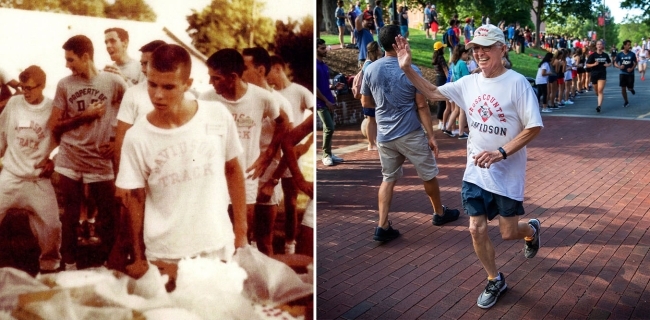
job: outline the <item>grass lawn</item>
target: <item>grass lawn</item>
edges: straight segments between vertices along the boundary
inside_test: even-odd
[[[425,38],[425,30],[410,29],[409,41],[413,55],[413,63],[418,66],[425,67],[431,67],[431,63],[432,57],[434,40]],[[518,54],[513,51],[510,52],[509,57],[513,65],[513,69],[522,74],[534,78],[537,72],[539,62],[546,53],[546,51],[532,48],[526,48],[525,54]],[[338,35],[321,33],[320,37],[329,45],[338,45]],[[351,43],[349,34],[344,36],[344,43]],[[445,59],[449,62],[449,55],[448,50],[445,50]],[[442,33],[438,32],[437,41],[441,41],[442,37]],[[374,39],[377,39],[376,34]]]

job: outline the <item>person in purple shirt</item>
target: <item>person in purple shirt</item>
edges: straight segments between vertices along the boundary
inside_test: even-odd
[[[319,38],[317,42],[317,112],[323,124],[323,142],[322,146],[323,154],[322,161],[325,166],[332,166],[336,163],[343,162],[343,159],[335,156],[331,150],[331,146],[332,136],[334,132],[334,123],[332,115],[332,109],[335,105],[336,100],[331,90],[336,89],[338,90],[343,88],[342,82],[330,86],[329,79],[329,71],[328,67],[323,60],[327,55],[327,47],[325,41]]]

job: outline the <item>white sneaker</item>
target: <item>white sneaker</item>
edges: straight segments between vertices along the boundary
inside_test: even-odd
[[[289,243],[285,243],[285,254],[295,254],[296,245],[296,241],[293,241]]]
[[[327,156],[327,157],[322,158],[322,163],[326,166],[333,166],[335,165],[334,162],[331,157]]]
[[[550,113],[553,111],[547,108],[543,108],[541,111],[541,112],[546,113]]]
[[[334,162],[335,163],[339,163],[344,162],[344,159],[337,156],[333,154],[332,153],[331,157]]]
[[[571,100],[568,100],[563,103],[567,104],[571,105],[575,103]]]
[[[444,123],[440,122],[438,124],[438,129],[441,130],[443,129],[443,124]]]

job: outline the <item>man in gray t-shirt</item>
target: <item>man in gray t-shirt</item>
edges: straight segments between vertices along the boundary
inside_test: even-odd
[[[436,177],[438,170],[433,153],[438,154],[438,148],[433,133],[430,111],[423,95],[419,93],[400,68],[393,46],[396,36],[400,34],[399,26],[390,25],[380,29],[379,40],[386,52],[386,56],[370,64],[364,73],[362,88],[362,106],[375,109],[377,128],[377,142],[382,168],[383,180],[379,190],[379,218],[378,225],[375,229],[374,241],[389,241],[399,236],[399,232],[391,227],[388,217],[393,190],[396,182],[402,175],[402,164],[406,158],[414,165],[423,183],[434,210],[433,225],[440,225],[457,220],[460,212],[454,209],[448,209],[442,205],[438,183]],[[414,67],[417,72],[420,70]]]
[[[89,193],[97,208],[97,224],[96,231],[101,243],[97,248],[98,264],[103,263],[106,259],[114,241],[115,212],[114,207],[114,173],[112,160],[115,131],[114,125],[120,103],[127,86],[121,77],[112,73],[98,71],[93,60],[93,44],[87,36],[77,35],[67,40],[63,46],[65,53],[66,65],[73,73],[59,81],[53,103],[53,109],[48,125],[59,144],[59,151],[55,159],[55,171],[59,174],[58,187],[62,194],[64,211],[62,219],[62,243],[61,254],[67,269],[76,267],[75,263],[78,236],[82,237],[79,221],[82,203],[84,184],[88,185]]]

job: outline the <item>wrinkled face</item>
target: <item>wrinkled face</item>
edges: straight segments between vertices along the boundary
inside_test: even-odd
[[[22,88],[24,95],[25,100],[30,104],[34,105],[39,103],[43,100],[43,96],[42,92],[44,88],[44,83],[38,83],[32,79],[29,80],[20,84]]]
[[[142,52],[140,60],[141,70],[146,77],[147,73],[147,70],[149,61],[151,61],[151,59],[153,52]]]
[[[505,53],[504,50],[506,50],[504,45],[498,42],[497,42],[489,46],[483,46],[475,45],[472,47],[474,59],[478,64],[484,74],[491,74],[497,69],[502,67],[502,59]]]
[[[225,75],[219,70],[208,68],[208,72],[210,77],[210,82],[215,90],[216,93],[223,96],[235,96],[236,82],[238,78],[236,74]]]
[[[83,59],[75,54],[74,52],[70,50],[66,50],[65,53],[66,64],[66,68],[70,69],[73,75],[81,75],[87,68],[87,64],[86,59]]]
[[[117,32],[113,31],[105,33],[105,41],[106,49],[112,61],[121,60],[125,56],[128,43],[128,41],[122,41],[118,36]]]
[[[191,84],[191,79],[185,79],[180,68],[178,68],[172,72],[161,72],[149,66],[147,72],[148,93],[151,101],[155,109],[159,111],[166,111],[181,105],[184,96],[184,92],[188,89]]]

